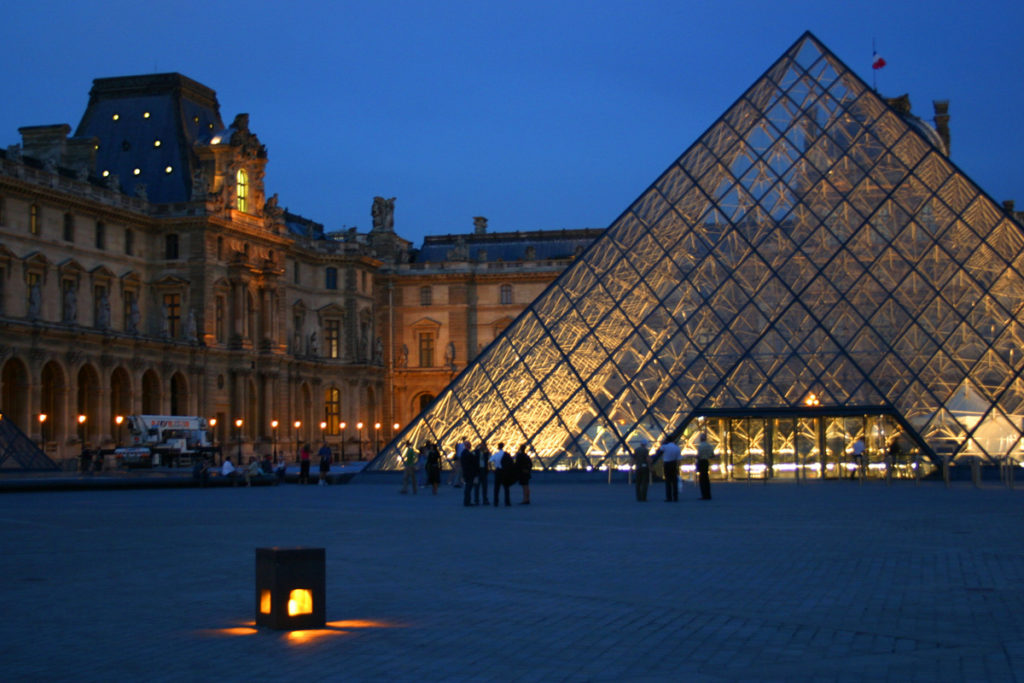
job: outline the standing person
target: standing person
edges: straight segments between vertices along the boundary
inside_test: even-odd
[[[440,452],[437,446],[431,442],[426,442],[424,449],[426,454],[426,466],[427,480],[431,487],[433,495],[437,494],[441,479],[442,462]]]
[[[309,443],[304,443],[299,454],[300,469],[299,482],[309,484],[309,478],[311,454],[311,448]]]
[[[475,451],[478,468],[476,480],[476,484],[474,488],[474,500],[477,505],[481,504],[481,491],[483,499],[483,505],[489,505],[488,492],[488,471],[490,455],[485,442],[481,441]]]
[[[319,476],[318,485],[323,486],[327,485],[327,476],[329,472],[332,460],[332,455],[331,450],[326,441],[324,441],[318,452],[319,460]]]
[[[668,440],[661,447],[658,452],[663,462],[666,491],[666,502],[678,502],[678,481],[679,463],[681,456],[681,452],[678,446],[672,440]]]
[[[462,452],[464,448],[465,436],[457,442],[454,455],[451,464],[452,468],[449,478],[449,485],[458,488],[462,486],[463,476],[461,462]]]
[[[531,476],[532,465],[532,461],[527,452],[526,444],[521,444],[515,457],[515,464],[518,475],[518,481],[523,490],[523,499],[520,504],[525,505],[530,505],[530,491],[529,484]]]
[[[462,445],[460,462],[464,484],[464,506],[471,506],[475,504],[471,502],[472,493],[477,474],[478,467],[478,457],[475,451],[471,448],[469,440],[467,438]]]
[[[401,494],[406,494],[411,481],[413,495],[417,494],[416,469],[418,454],[409,441],[404,442],[405,449],[402,455],[403,461],[403,476]]]
[[[647,441],[643,439],[639,441],[637,448],[633,451],[632,458],[635,469],[636,481],[635,485],[637,502],[646,502],[650,478],[650,455]]]
[[[511,506],[510,499],[510,487],[518,481],[518,473],[516,468],[515,459],[510,453],[503,451],[501,461],[501,479],[504,492],[505,506]],[[495,503],[497,506],[497,494],[495,497]]]
[[[715,449],[713,445],[707,441],[706,433],[700,432],[699,441],[697,447],[697,469],[701,498],[706,501],[711,499],[709,474],[710,460],[714,457]]]
[[[499,442],[497,450],[489,457],[491,467],[494,472],[494,476],[493,503],[495,507],[499,506],[499,499],[503,478],[503,474],[501,469],[503,458],[505,454],[504,449],[504,442]]]

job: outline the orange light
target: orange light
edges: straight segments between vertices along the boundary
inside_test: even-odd
[[[271,590],[261,590],[260,612],[263,614],[271,614]]]
[[[116,415],[114,420],[116,425],[120,426],[123,422],[124,420],[124,416],[120,415]]]
[[[210,418],[209,420],[209,424],[211,428],[216,426],[217,422],[217,418]]]
[[[339,428],[343,430],[346,429],[347,425],[347,423],[345,422],[340,422]]]
[[[243,419],[239,418],[235,420],[235,425],[237,428],[241,428],[243,424]]]
[[[320,424],[320,428],[321,430],[325,430],[327,426],[327,423],[324,421],[323,420]]]
[[[395,431],[399,430],[400,426],[397,422],[393,424],[393,428]]]
[[[357,428],[361,430],[363,428],[363,424],[362,422],[358,422],[356,426]]]
[[[84,424],[86,421],[87,417],[84,415],[78,415],[77,419],[79,424]]]
[[[381,423],[377,422],[379,423],[375,423],[374,427],[376,430],[380,430],[381,428]]]
[[[288,609],[288,615],[293,616],[305,614],[311,614],[313,611],[313,605],[312,592],[307,589],[294,589],[289,592]],[[265,613],[269,613],[269,596],[268,599],[268,611]],[[261,610],[262,608],[262,599],[261,601]]]
[[[301,427],[302,423],[300,420],[296,420],[293,424],[293,425],[295,429],[299,429]]]
[[[273,420],[272,419],[271,424],[272,429],[277,429],[279,425],[279,424],[278,420]]]
[[[47,419],[48,415],[44,413],[40,413],[42,414],[39,414],[38,419],[40,423],[44,423]]]

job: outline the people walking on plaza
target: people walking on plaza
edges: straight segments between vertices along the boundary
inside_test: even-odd
[[[461,460],[462,452],[465,447],[466,440],[464,437],[459,439],[456,445],[454,455],[451,461],[451,470],[449,477],[448,484],[453,487],[458,488],[462,486],[463,478]]]
[[[493,504],[495,507],[499,506],[500,492],[503,480],[502,465],[502,461],[505,454],[504,449],[504,443],[499,443],[498,448],[489,458],[490,465],[494,475]]]
[[[661,447],[656,454],[662,461],[664,469],[664,475],[666,490],[666,502],[678,502],[678,490],[679,484],[678,477],[681,452],[678,446],[671,440],[667,440]]]
[[[319,460],[319,473],[318,486],[327,486],[327,477],[329,473],[332,461],[332,453],[330,448],[326,441],[324,441],[318,452]]]
[[[427,475],[427,481],[431,487],[433,495],[437,494],[439,486],[441,482],[442,464],[442,460],[440,452],[437,446],[431,442],[427,442],[424,447],[426,459],[425,467]]]
[[[632,454],[636,480],[635,484],[636,498],[638,502],[646,502],[648,489],[650,480],[650,456],[647,440],[641,439]]]
[[[520,505],[530,505],[530,483],[532,467],[532,461],[528,453],[526,444],[521,444],[515,457],[515,464],[518,476],[518,482],[522,488],[523,492],[523,498]]]
[[[311,448],[309,443],[305,443],[300,450],[299,457],[300,470],[299,479],[300,484],[306,484],[310,483],[309,477],[311,456]]]
[[[418,455],[415,449],[408,440],[404,444],[404,450],[402,453],[403,475],[401,494],[407,494],[411,482],[412,493],[417,495],[416,466],[418,459]]]
[[[483,505],[489,505],[488,490],[488,473],[490,454],[484,441],[481,441],[475,450],[478,467],[474,489],[474,501],[477,505],[481,505],[481,492],[482,494]]]
[[[700,432],[697,448],[697,470],[701,499],[706,500],[711,500],[709,471],[710,469],[710,461],[714,457],[715,449],[711,443],[707,441],[706,433]]]
[[[462,444],[460,460],[464,485],[464,506],[471,506],[475,504],[471,500],[479,467],[477,454],[471,447],[469,440],[467,438]]]
[[[518,482],[518,473],[513,455],[503,450],[501,461],[501,479],[504,492],[505,506],[511,506],[510,497],[510,487]],[[495,496],[495,500],[497,505],[497,496]]]

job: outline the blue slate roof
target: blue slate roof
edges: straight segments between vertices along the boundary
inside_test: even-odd
[[[96,79],[91,90],[89,104],[75,133],[76,137],[95,137],[99,139],[96,174],[101,176],[104,171],[117,175],[124,192],[132,194],[137,183],[145,184],[149,200],[158,203],[190,201],[194,164],[193,145],[196,141],[207,142],[224,128],[215,91],[178,73],[150,75]]]

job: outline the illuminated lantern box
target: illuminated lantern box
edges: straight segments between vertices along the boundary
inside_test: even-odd
[[[325,623],[325,550],[321,548],[256,548],[256,625],[281,630],[305,629],[323,627]]]

